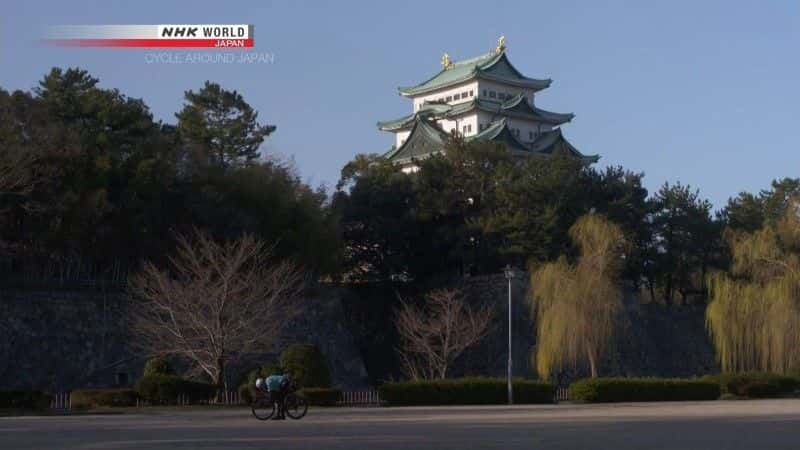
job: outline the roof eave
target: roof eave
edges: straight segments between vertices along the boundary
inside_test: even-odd
[[[476,74],[474,71],[467,75],[436,86],[424,88],[412,87],[399,87],[398,90],[399,94],[405,97],[412,97],[426,94],[468,82],[476,78]]]
[[[377,128],[382,131],[397,131],[405,129],[410,129],[413,125],[414,120],[414,116],[407,116],[402,118],[394,120],[386,121],[378,121],[376,124]]]
[[[494,76],[484,73],[479,72],[476,76],[476,78],[510,85],[523,88],[530,89],[534,92],[538,92],[547,88],[552,84],[552,79],[546,79],[542,80],[529,78],[514,80],[506,78]]]

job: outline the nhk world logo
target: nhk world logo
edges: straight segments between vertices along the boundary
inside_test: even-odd
[[[179,25],[167,25],[65,25],[51,27],[45,40],[50,45],[69,47],[105,47],[130,48],[254,48],[254,25],[183,24]]]

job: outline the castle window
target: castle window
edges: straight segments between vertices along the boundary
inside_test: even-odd
[[[447,96],[445,101],[448,102],[452,101],[452,96]]]
[[[471,128],[471,124],[470,124],[468,125],[467,126],[467,131],[471,133],[472,129]]]
[[[485,88],[483,91],[483,97],[486,97],[487,95],[487,91]]]
[[[455,94],[453,98],[455,100],[459,100],[461,96],[461,94]]]
[[[496,92],[494,91],[489,91],[489,97],[491,98],[495,98],[496,96]]]
[[[469,96],[472,97],[474,97],[474,91],[472,90],[469,91]]]

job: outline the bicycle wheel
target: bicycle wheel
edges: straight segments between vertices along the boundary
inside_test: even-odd
[[[261,399],[256,399],[252,404],[252,413],[254,417],[260,420],[267,420],[271,418],[275,413],[275,404],[267,399],[263,398]]]
[[[285,412],[289,417],[293,419],[298,420],[305,416],[307,412],[308,408],[307,400],[294,394],[289,394],[286,398],[284,403],[285,407]]]

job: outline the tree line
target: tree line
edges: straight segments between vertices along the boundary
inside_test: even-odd
[[[408,173],[377,155],[358,155],[344,167],[334,193],[307,185],[291,165],[260,151],[275,126],[264,124],[242,95],[210,82],[186,93],[174,125],[156,121],[143,101],[99,86],[99,81],[81,69],[52,69],[32,92],[0,90],[0,273],[4,277],[56,278],[73,277],[130,279],[129,290],[136,299],[134,321],[148,353],[184,355],[221,386],[226,364],[238,354],[262,350],[274,339],[261,325],[284,322],[298,312],[297,300],[306,278],[359,282],[432,284],[459,276],[495,273],[508,264],[529,268],[537,290],[530,306],[539,319],[537,363],[543,377],[586,357],[593,375],[613,329],[624,290],[632,288],[651,300],[669,305],[709,299],[708,322],[725,370],[761,368],[783,371],[796,366],[798,233],[796,201],[800,192],[800,178],[781,178],[760,193],[739,193],[718,212],[691,186],[666,183],[652,195],[643,186],[643,174],[616,167],[597,169],[565,155],[517,160],[500,144],[467,142],[454,134],[443,153],[416,162],[418,170]],[[421,306],[405,301],[396,313],[406,369],[415,376],[444,377],[456,357],[486,334],[491,311],[466,309],[457,292],[434,291]],[[432,338],[448,344],[430,347]]]
[[[161,261],[176,245],[175,237],[198,227],[218,238],[233,238],[247,232],[275,243],[274,255],[291,258],[318,274],[334,271],[340,251],[336,222],[327,204],[326,190],[305,185],[291,164],[260,154],[260,146],[277,127],[260,123],[258,114],[240,94],[209,82],[197,90],[188,90],[174,125],[156,121],[143,101],[99,86],[99,80],[80,69],[52,69],[31,92],[0,90],[0,235],[3,246],[3,275],[36,278],[70,277],[123,279],[145,260]]]
[[[334,193],[306,185],[292,166],[260,150],[275,126],[260,123],[258,114],[240,94],[208,81],[200,89],[186,91],[174,125],[154,120],[146,104],[114,89],[101,88],[97,79],[81,69],[52,69],[31,92],[0,90],[0,226],[7,272],[52,275],[77,260],[80,272],[100,277],[115,267],[134,269],[144,260],[157,259],[176,246],[174,236],[199,227],[222,239],[250,232],[276,244],[276,256],[290,257],[321,275],[352,281],[421,281],[466,274],[492,273],[508,263],[521,267],[577,253],[567,233],[579,216],[594,210],[620,226],[629,244],[621,276],[649,294],[653,300],[671,304],[704,293],[703,277],[712,269],[727,267],[731,260],[723,240],[724,229],[752,231],[781,217],[789,199],[800,191],[800,179],[777,179],[769,189],[756,194],[742,192],[714,215],[711,204],[690,186],[666,183],[652,195],[642,185],[644,175],[615,166],[597,170],[567,157],[533,158],[520,163],[499,145],[468,143],[454,137],[443,154],[418,162],[419,170],[410,176],[377,155],[358,155],[344,167]]]
[[[579,217],[593,211],[620,226],[628,245],[622,255],[621,278],[653,300],[667,305],[705,298],[705,276],[713,270],[727,268],[731,257],[724,240],[725,229],[751,231],[783,214],[789,198],[800,193],[800,179],[776,179],[770,188],[757,194],[741,193],[718,212],[689,185],[666,183],[651,196],[643,186],[643,174],[616,167],[596,169],[566,156],[518,161],[500,145],[463,142],[456,137],[448,144],[446,152],[417,162],[418,170],[410,175],[376,155],[360,155],[345,166],[331,205],[339,218],[344,247],[343,274],[360,281],[427,280],[456,275],[498,273],[507,263],[523,267],[577,254],[577,246],[569,239],[569,230]]]

